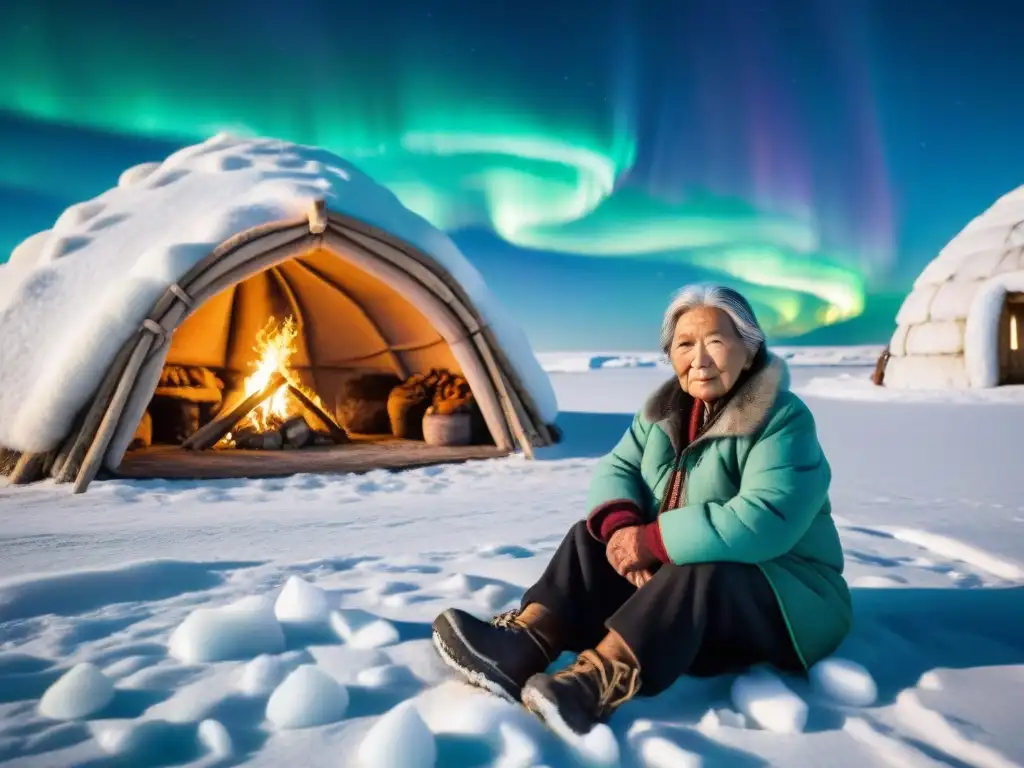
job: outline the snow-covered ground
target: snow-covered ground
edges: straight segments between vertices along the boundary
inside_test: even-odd
[[[668,369],[668,363],[659,352],[580,352],[543,352],[535,354],[543,368],[550,373],[576,373],[602,369],[643,368],[660,367]],[[803,346],[793,347],[781,346],[772,348],[772,352],[785,360],[792,367],[874,366],[882,350],[882,346],[872,345],[862,346],[828,347]]]
[[[566,440],[533,463],[517,458],[387,474],[206,483],[104,482],[78,498],[54,487],[0,488],[0,761],[29,766],[185,765],[554,766],[575,764],[583,750],[597,763],[660,766],[1008,766],[1024,764],[1024,739],[1019,726],[1024,680],[1024,488],[1018,455],[1024,407],[980,398],[927,402],[912,398],[866,401],[839,372],[864,377],[871,369],[794,367],[794,387],[806,394],[834,469],[833,498],[855,596],[857,627],[839,653],[807,682],[752,673],[738,679],[683,680],[659,698],[628,703],[588,744],[566,747],[522,710],[455,682],[431,652],[428,623],[444,606],[457,605],[484,615],[511,605],[541,570],[569,524],[580,517],[593,462],[614,443],[645,396],[667,374],[662,367],[624,366],[553,375]]]

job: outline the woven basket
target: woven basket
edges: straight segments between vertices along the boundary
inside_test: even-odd
[[[428,413],[423,417],[422,426],[424,440],[427,444],[437,446],[461,446],[470,444],[472,436],[472,421],[469,413],[440,414]]]

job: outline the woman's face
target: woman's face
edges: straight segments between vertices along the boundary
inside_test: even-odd
[[[718,308],[702,307],[691,310],[680,316],[676,325],[670,353],[672,365],[683,389],[691,396],[710,404],[728,393],[741,375],[752,364],[752,356],[745,347],[730,316]]]

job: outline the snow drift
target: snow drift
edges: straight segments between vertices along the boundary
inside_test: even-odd
[[[252,227],[305,216],[312,199],[324,198],[328,209],[384,230],[431,256],[459,282],[492,331],[535,402],[542,419],[552,423],[558,411],[554,393],[524,334],[492,295],[478,272],[445,235],[402,205],[394,195],[341,158],[320,149],[264,139],[243,139],[222,134],[181,150],[160,163],[149,163],[126,170],[115,188],[66,210],[50,230],[33,235],[14,250],[8,263],[0,266],[0,445],[29,453],[51,450],[67,434],[77,413],[88,401],[120,347],[133,335],[165,291],[220,243]]]

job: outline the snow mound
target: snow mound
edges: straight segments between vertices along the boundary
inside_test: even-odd
[[[231,737],[224,725],[217,720],[207,719],[199,723],[197,734],[200,743],[212,756],[219,760],[227,758],[232,754],[233,748]]]
[[[194,724],[170,722],[162,719],[136,721],[106,722],[99,725],[94,731],[96,743],[105,752],[118,758],[117,764],[135,765],[180,764],[199,758],[203,744]]]
[[[278,686],[285,677],[286,669],[280,658],[265,654],[261,654],[247,663],[240,674],[237,687],[239,691],[249,696],[257,696],[269,694]]]
[[[788,688],[777,675],[766,669],[754,669],[738,677],[734,682],[731,689],[732,701],[737,710],[766,730],[779,733],[792,734],[801,733],[806,725],[808,713],[807,705],[798,695]]]
[[[285,651],[285,636],[270,604],[260,599],[246,599],[223,608],[197,608],[173,631],[168,643],[169,651],[172,656],[186,663],[198,663],[248,658],[259,654],[278,653]]]
[[[435,584],[434,588],[438,591],[453,598],[471,598],[491,611],[495,611],[513,601],[518,601],[523,593],[522,588],[500,580],[461,573],[456,573]]]
[[[939,691],[943,689],[943,685],[940,675],[934,670],[929,670],[921,675],[916,686],[922,690]]]
[[[554,392],[523,331],[495,298],[481,276],[447,236],[401,204],[397,197],[346,161],[322,149],[276,141],[219,134],[204,142],[178,151],[157,165],[147,164],[126,170],[118,185],[94,199],[70,207],[47,232],[39,234],[17,252],[17,259],[0,266],[0,339],[13,340],[0,347],[0,445],[20,451],[44,452],[59,445],[121,348],[136,333],[161,296],[219,244],[248,229],[276,222],[303,220],[313,199],[323,199],[330,210],[388,233],[433,258],[452,275],[481,315],[482,324],[490,329],[546,423],[554,423],[558,410]]]
[[[365,611],[357,609],[336,610],[330,613],[330,625],[339,638],[354,648],[369,649],[391,645],[398,642],[400,638],[397,628],[390,622]]]
[[[498,725],[498,736],[501,757],[494,763],[495,768],[534,768],[541,764],[541,751],[535,739],[518,726],[508,722],[503,722]]]
[[[72,720],[86,717],[101,710],[111,702],[115,694],[113,683],[94,664],[86,662],[73,667],[45,691],[39,703],[39,712],[46,717],[57,720]]]
[[[437,747],[433,734],[415,708],[408,702],[396,706],[377,721],[367,733],[360,745],[358,752],[359,763],[367,768],[433,768],[437,759]]]
[[[703,757],[688,750],[652,729],[633,729],[631,731],[630,743],[634,752],[639,759],[639,763],[646,768],[699,768],[704,764]]]
[[[747,727],[747,722],[746,718],[743,714],[727,708],[712,708],[702,717],[698,724],[698,729],[703,730],[710,731],[722,728],[728,728],[743,729]]]
[[[415,682],[415,678],[407,667],[391,664],[385,664],[360,670],[356,680],[359,685],[370,688],[387,688],[399,685]]]
[[[317,726],[339,721],[345,717],[350,702],[347,689],[314,665],[306,664],[298,667],[274,690],[267,703],[266,718],[280,729],[297,729]]]
[[[293,575],[286,582],[275,603],[275,615],[278,621],[285,624],[297,624],[301,625],[320,624],[328,620],[329,608],[326,592],[301,578]]]
[[[853,706],[864,707],[872,705],[877,698],[877,686],[871,674],[862,666],[854,661],[837,658],[828,658],[817,663],[810,669],[809,673],[812,684],[817,691],[839,702]]]

